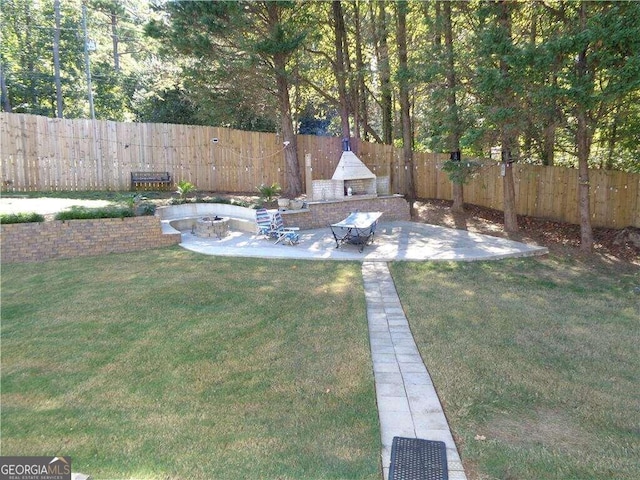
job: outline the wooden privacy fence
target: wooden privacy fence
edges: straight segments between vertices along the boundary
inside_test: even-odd
[[[256,192],[257,185],[277,182],[285,187],[284,139],[276,134],[247,132],[217,127],[130,123],[104,121],[56,119],[32,115],[0,113],[0,165],[4,191],[101,190],[125,191],[130,188],[130,171],[168,171],[176,182],[186,180],[196,185],[199,190],[237,193]],[[579,224],[577,170],[514,163],[517,213]],[[592,225],[619,228],[630,226],[640,227],[640,175],[614,171],[592,170],[590,176]],[[376,175],[390,177],[392,193],[404,193],[406,173],[401,150],[392,146],[355,141],[352,149]],[[313,179],[330,179],[340,158],[342,143],[340,138],[301,135],[296,137],[298,158],[304,183],[305,154],[311,154]],[[416,193],[419,198],[452,199],[451,183],[440,167],[448,155],[415,152],[414,160]],[[503,198],[501,168],[496,162],[485,160],[479,175],[464,188],[465,202],[502,210]]]
[[[232,191],[254,191],[260,183],[284,182],[283,145],[274,134],[245,132],[222,128],[161,124],[126,123],[105,121],[54,119],[40,116],[4,113],[1,117],[1,137],[0,157],[4,182],[10,182],[11,189],[40,191],[57,190],[108,190],[121,191],[130,189],[130,171],[168,171],[176,182],[183,180],[192,182],[203,190]]]

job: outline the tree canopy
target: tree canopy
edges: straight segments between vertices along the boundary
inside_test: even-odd
[[[494,148],[502,149],[505,230],[517,230],[511,162],[578,167],[582,239],[587,250],[593,242],[589,222],[589,168],[618,169],[640,174],[640,3],[619,1],[511,0],[431,1],[339,0],[316,2],[309,0],[216,2],[180,0],[0,0],[0,102],[3,110],[41,115],[211,125],[280,133],[283,139],[288,196],[301,193],[302,185],[296,150],[296,132],[328,134],[402,146],[405,165],[411,171],[413,149],[461,153],[463,157],[488,157]],[[463,205],[462,182],[454,182],[454,205]],[[412,176],[408,174],[406,190],[412,198]]]
[[[515,137],[510,148],[520,162],[578,166],[577,107],[584,108],[589,142],[588,167],[640,171],[640,153],[637,140],[640,130],[640,5],[635,2],[497,1],[408,1],[401,11],[406,20],[407,65],[398,54],[397,3],[383,0],[212,2],[125,0],[0,0],[0,77],[3,110],[56,116],[56,87],[62,91],[64,117],[89,117],[82,4],[85,13],[92,92],[96,118],[215,125],[262,131],[281,131],[289,114],[293,133],[310,131],[402,145],[401,89],[406,88],[409,98],[412,143],[417,150],[446,151],[461,149],[464,156],[488,156],[491,148],[501,144],[500,131],[507,126]],[[494,14],[502,3],[512,10],[511,41],[507,43]],[[581,77],[578,59],[583,51],[588,63]],[[54,67],[54,48],[59,51],[59,74]],[[584,4],[584,24],[578,20]]]

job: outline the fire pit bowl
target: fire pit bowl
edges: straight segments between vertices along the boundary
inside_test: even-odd
[[[229,226],[229,218],[225,217],[221,217],[217,216],[207,216],[198,218],[193,233],[197,236],[207,238],[216,237],[220,239],[224,237],[228,234]]]

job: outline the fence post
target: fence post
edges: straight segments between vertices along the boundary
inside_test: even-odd
[[[311,161],[311,154],[306,152],[305,157],[305,177],[306,191],[307,199],[312,199],[313,195],[313,187],[312,183],[313,177]]]

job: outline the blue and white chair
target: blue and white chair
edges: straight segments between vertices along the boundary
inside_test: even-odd
[[[276,211],[273,216],[273,227],[272,229],[277,239],[275,243],[283,242],[292,245],[299,243],[299,235],[297,232],[299,231],[299,227],[284,227],[284,224],[282,216],[280,212]]]
[[[273,221],[271,216],[266,209],[262,208],[257,210],[256,213],[257,233],[260,235],[264,235],[268,238],[272,237],[272,227]]]

